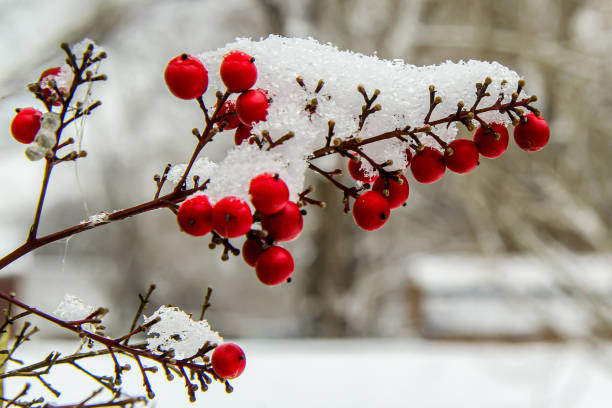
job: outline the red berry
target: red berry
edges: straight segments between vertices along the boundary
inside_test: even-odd
[[[289,251],[279,246],[271,246],[259,256],[256,265],[256,274],[258,278],[263,284],[272,286],[280,284],[287,281],[294,271],[294,261]]]
[[[407,199],[409,195],[409,186],[407,180],[403,175],[399,175],[399,177],[402,182],[400,183],[392,179],[388,179],[388,186],[386,187],[385,179],[381,177],[376,180],[373,185],[372,190],[381,194],[388,202],[391,209],[401,206]],[[388,189],[388,197],[384,193],[385,187]]]
[[[496,123],[491,123],[490,125],[493,129],[493,133],[489,132],[481,126],[476,131],[474,135],[474,141],[476,144],[481,155],[487,158],[496,158],[502,155],[506,150],[508,145],[509,139],[508,131],[505,125]]]
[[[250,239],[246,239],[242,247],[242,254],[243,258],[248,265],[254,267],[256,266],[257,261],[259,257],[263,252],[262,248],[260,244],[257,240]]]
[[[252,179],[250,184],[249,191],[251,201],[256,209],[263,215],[273,214],[278,212],[284,208],[287,204],[289,199],[289,190],[285,182],[278,177],[278,174],[264,173]]]
[[[34,139],[41,126],[41,121],[42,113],[34,108],[24,108],[20,109],[12,121],[10,129],[13,137],[18,141],[25,144],[31,143]]]
[[[378,192],[374,191],[367,191],[359,196],[355,202],[353,208],[353,216],[357,225],[366,230],[371,231],[376,230],[383,226],[389,218],[390,212],[389,202]]]
[[[188,100],[197,98],[204,94],[208,86],[208,72],[202,63],[196,58],[187,54],[181,54],[170,61],[167,66],[164,75],[166,84],[172,94],[179,98]]]
[[[46,69],[42,72],[38,80],[38,84],[41,89],[44,98],[48,101],[51,96],[57,93],[50,87],[48,83],[51,79],[55,79],[54,77],[58,76],[61,71],[61,67],[54,67]],[[59,106],[62,104],[58,97],[53,104],[55,106]],[[63,94],[66,90],[60,89]]]
[[[241,375],[245,368],[246,360],[243,350],[237,345],[233,343],[225,343],[216,347],[213,352],[211,360],[213,369],[218,376],[227,379],[232,379]]]
[[[407,148],[405,151],[406,157],[406,168],[409,166],[412,160],[413,156],[412,150],[411,148]]]
[[[245,125],[241,123],[238,127],[235,132],[234,141],[235,141],[235,145],[239,145],[245,140],[249,139],[251,135],[251,131],[252,127],[248,126]]]
[[[550,131],[548,126],[543,117],[537,117],[535,114],[531,113],[526,116],[526,123],[520,122],[514,129],[514,139],[518,146],[523,150],[533,152],[541,149],[549,142]]]
[[[255,89],[253,90],[249,90],[243,93],[237,98],[236,105],[236,111],[241,122],[246,125],[251,126],[253,122],[265,121],[267,116],[269,103],[267,95],[261,90]]]
[[[478,165],[479,157],[480,157],[478,148],[474,141],[467,139],[456,139],[450,143],[445,151],[445,165],[452,171],[460,174],[464,174],[470,172]]]
[[[223,130],[231,130],[240,127],[241,123],[237,115],[234,102],[230,101],[226,101],[221,108],[217,114],[219,126],[223,128]]]
[[[269,215],[262,216],[262,226],[264,230],[266,230],[274,241],[290,241],[296,238],[301,232],[303,228],[303,218],[299,208],[296,203],[289,201],[283,209],[276,213]]]
[[[236,197],[231,196],[223,198],[215,204],[212,210],[212,221],[214,230],[222,236],[228,238],[234,238],[245,234],[250,230],[253,220],[251,211],[247,203]]]
[[[438,181],[444,174],[446,167],[444,163],[444,157],[441,152],[434,148],[426,146],[422,151],[417,152],[412,161],[411,166],[411,171],[416,181],[423,183],[432,183]]]
[[[360,158],[358,161],[352,160],[354,159],[349,159],[348,164],[348,168],[349,172],[353,179],[364,182],[371,182],[377,179],[379,175],[375,174],[372,176],[366,176],[365,170],[362,166],[362,162]],[[357,154],[352,154],[355,156]]]
[[[202,236],[212,231],[212,207],[208,199],[205,195],[199,195],[184,201],[179,208],[177,215],[177,221],[182,231],[194,236]]]
[[[250,89],[255,83],[257,79],[257,70],[254,62],[254,58],[247,54],[239,51],[233,51],[225,56],[220,68],[220,75],[222,80],[226,86],[228,91],[234,93],[239,93]]]

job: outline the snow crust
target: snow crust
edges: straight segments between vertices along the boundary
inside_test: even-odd
[[[429,85],[435,85],[438,94],[443,100],[433,113],[432,119],[440,118],[456,112],[458,100],[470,107],[476,99],[475,84],[489,77],[493,80],[488,89],[490,96],[483,98],[480,107],[494,104],[501,92],[505,95],[504,101],[508,102],[520,78],[517,73],[496,62],[462,61],[455,63],[448,61],[438,65],[419,67],[396,60],[390,61],[349,51],[342,51],[330,44],[323,44],[313,39],[288,38],[272,35],[257,42],[243,37],[221,48],[198,55],[209,72],[209,86],[205,98],[209,106],[213,106],[215,90],[226,90],[218,72],[224,56],[232,50],[243,51],[254,57],[259,76],[254,87],[266,90],[273,101],[269,107],[267,120],[254,125],[253,132],[259,135],[266,129],[274,141],[292,130],[295,137],[267,152],[245,143],[231,149],[218,165],[208,161],[193,170],[192,174],[199,175],[201,180],[211,178],[206,194],[214,202],[228,195],[234,195],[248,202],[248,186],[251,178],[263,172],[277,172],[289,186],[292,200],[296,200],[303,187],[308,154],[325,145],[329,120],[335,120],[335,136],[344,139],[352,137],[366,138],[407,126],[422,126],[429,107]],[[393,162],[389,169],[404,169],[406,164],[405,150],[408,146],[400,140],[387,140],[363,146],[364,152],[381,163],[390,158]],[[374,103],[381,105],[382,109],[368,117],[362,130],[358,131],[359,117],[364,101],[363,96],[356,89],[362,84],[369,96],[378,88],[381,92]],[[456,137],[457,125],[437,125],[432,131],[448,142]],[[490,112],[480,115],[485,121],[509,124],[509,119],[498,112]],[[318,106],[313,115],[304,108],[313,98],[317,98]],[[438,144],[429,136],[421,137],[423,144],[438,148]],[[181,165],[172,169],[172,180],[179,181]],[[318,94],[314,92],[319,79],[324,81],[324,86]],[[304,89],[295,81],[298,76],[303,77]]]
[[[207,342],[218,345],[223,343],[223,338],[216,332],[212,330],[207,320],[195,321],[191,319],[191,316],[176,307],[166,306],[161,306],[154,314],[144,319],[146,324],[157,318],[161,320],[148,328],[147,347],[151,352],[164,352],[173,350],[176,359],[182,359],[190,357],[196,354],[201,347]]]

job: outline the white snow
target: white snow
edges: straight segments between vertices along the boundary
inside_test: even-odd
[[[176,307],[162,306],[150,316],[144,319],[146,324],[157,318],[161,320],[149,327],[147,341],[147,347],[150,351],[158,353],[173,350],[175,359],[182,359],[190,357],[196,354],[201,347],[207,342],[218,345],[223,343],[223,340],[219,333],[212,330],[207,320],[195,321],[190,318],[192,317]]]

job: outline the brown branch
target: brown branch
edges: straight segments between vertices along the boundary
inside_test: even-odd
[[[28,253],[42,246],[103,225],[128,218],[150,211],[162,208],[166,208],[183,200],[190,195],[205,188],[206,182],[200,186],[185,190],[175,191],[153,200],[125,209],[110,213],[103,221],[98,222],[91,220],[87,220],[63,230],[27,241],[0,260],[0,269],[1,269]]]
[[[202,306],[201,311],[199,318],[200,321],[203,320],[205,313],[210,306],[211,306],[210,301],[210,300],[212,293],[212,288],[208,286],[205,296]]]
[[[138,321],[142,315],[149,301],[151,295],[156,288],[156,284],[151,284],[148,289],[144,296],[138,293],[139,302],[139,306],[130,326],[129,332],[133,332],[136,327]],[[127,345],[129,341],[129,337],[125,339],[125,344]]]

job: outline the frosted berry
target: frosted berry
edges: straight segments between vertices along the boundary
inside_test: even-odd
[[[231,130],[240,127],[241,123],[237,115],[234,102],[230,101],[226,101],[223,105],[219,110],[217,114],[218,122],[218,126],[223,128],[223,130]]]
[[[214,230],[222,236],[228,238],[233,238],[244,235],[250,230],[253,220],[251,211],[247,203],[236,197],[231,196],[223,198],[215,204],[212,210],[212,221]]]
[[[250,266],[255,267],[257,261],[259,257],[263,252],[263,250],[260,244],[257,240],[250,239],[246,239],[243,245],[241,250],[244,261]]]
[[[371,189],[381,194],[387,201],[391,209],[399,207],[408,199],[409,193],[409,187],[408,182],[403,175],[399,175],[401,183],[396,181],[393,179],[388,179],[388,187],[385,186],[385,179],[381,177],[376,180]],[[388,195],[384,194],[386,188]]]
[[[445,172],[446,167],[444,163],[444,157],[440,151],[431,147],[425,146],[422,151],[417,152],[413,158],[411,165],[411,171],[415,180],[421,183],[432,183],[441,179]]]
[[[271,286],[278,285],[286,281],[292,274],[294,270],[294,261],[289,251],[279,246],[271,246],[259,256],[256,265],[256,274],[258,278],[263,284]]]
[[[251,133],[252,127],[245,125],[241,123],[238,127],[235,132],[234,139],[235,145],[239,145],[245,140],[249,139],[251,135]]]
[[[35,137],[41,126],[41,121],[42,113],[34,108],[25,108],[17,110],[18,112],[11,122],[11,132],[13,137],[18,141],[25,144],[28,144],[34,141]]]
[[[406,157],[406,167],[407,169],[408,165],[409,167],[413,157],[412,149],[411,148],[407,148],[405,151]]]
[[[447,168],[456,173],[461,174],[465,174],[470,172],[475,169],[478,164],[479,158],[480,156],[478,148],[474,141],[467,139],[456,139],[449,144],[445,151],[445,163]]]
[[[531,113],[526,116],[526,123],[520,122],[514,129],[514,140],[521,149],[531,152],[537,151],[543,148],[549,142],[550,131],[546,121],[541,117],[537,117],[535,114]]]
[[[303,218],[299,208],[296,203],[289,201],[284,208],[278,212],[270,215],[266,215],[262,217],[262,228],[267,231],[270,237],[275,241],[290,241],[298,237],[303,228]]]
[[[54,99],[53,106],[60,106],[61,102],[57,96],[55,91],[49,86],[49,81],[55,79],[55,77],[59,75],[61,71],[61,67],[54,67],[46,69],[42,72],[39,78],[38,83],[44,98],[48,103],[50,100],[52,95],[54,95]],[[64,93],[66,91],[60,88],[60,92]]]
[[[508,131],[505,125],[496,123],[491,123],[490,125],[493,129],[493,133],[489,132],[481,126],[476,131],[474,135],[474,141],[476,144],[481,155],[487,158],[496,158],[501,156],[507,149],[509,141],[509,136]]]
[[[388,220],[390,213],[390,207],[388,201],[379,192],[373,191],[367,191],[359,196],[356,200],[353,206],[353,216],[357,225],[365,230],[371,231],[376,230],[383,226]]]
[[[252,203],[257,210],[264,215],[273,214],[278,212],[286,206],[289,200],[289,190],[285,182],[279,178],[278,174],[264,173],[252,179],[250,184],[249,191]]]
[[[166,68],[164,76],[166,84],[171,93],[177,97],[185,100],[194,99],[203,95],[208,87],[208,72],[202,63],[196,58],[187,54],[181,54],[170,61]]]
[[[243,52],[237,51],[233,51],[225,56],[220,68],[220,75],[223,82],[226,86],[228,91],[234,93],[239,93],[250,89],[255,83],[257,79],[257,70],[254,62],[254,58]]]
[[[211,360],[213,371],[220,377],[226,379],[234,379],[241,375],[245,368],[246,360],[243,350],[237,345],[233,343],[225,343],[216,347],[213,352]]]
[[[239,118],[242,123],[249,126],[260,121],[265,121],[268,113],[269,102],[266,94],[262,90],[256,89],[250,90],[243,93],[237,98],[236,105],[236,110]]]
[[[181,230],[188,234],[195,236],[201,236],[207,234],[212,231],[212,207],[208,199],[205,195],[198,195],[184,201],[179,208],[177,215],[177,220]]]
[[[348,167],[349,173],[354,180],[365,182],[372,182],[378,178],[377,174],[370,176],[367,175],[365,170],[362,166],[362,162],[360,158],[357,162],[353,159],[349,159],[348,163]]]

